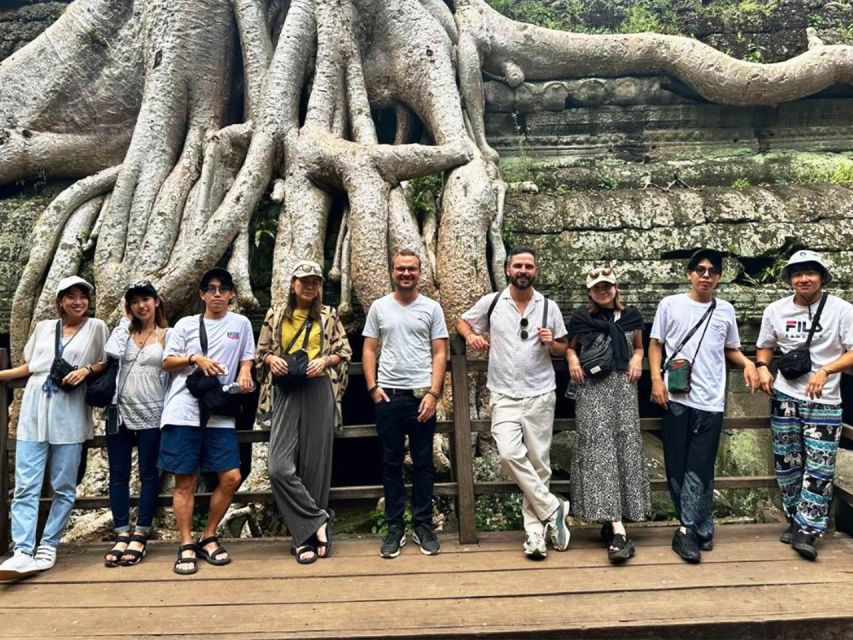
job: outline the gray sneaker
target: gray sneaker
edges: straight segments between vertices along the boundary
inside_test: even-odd
[[[419,545],[421,552],[425,555],[437,555],[440,550],[440,543],[431,526],[424,524],[420,524],[415,526],[414,532],[412,538],[415,543]]]
[[[39,571],[45,571],[54,567],[56,562],[57,548],[49,545],[40,544],[34,556],[34,563]]]
[[[404,528],[399,525],[391,525],[385,538],[381,546],[380,553],[381,557],[388,559],[395,558],[399,555],[402,546],[406,545],[406,537]]]
[[[525,555],[532,560],[543,560],[547,555],[547,549],[544,537],[538,533],[534,532],[528,534],[524,543],[523,548]]]
[[[560,500],[556,511],[546,525],[546,530],[553,548],[558,551],[565,551],[569,545],[570,539],[570,532],[566,521],[569,511],[569,502]]]

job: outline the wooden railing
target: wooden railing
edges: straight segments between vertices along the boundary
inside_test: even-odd
[[[451,481],[435,483],[435,495],[452,496],[455,500],[460,542],[464,544],[476,543],[475,505],[476,497],[482,495],[517,492],[516,484],[506,481],[477,482],[474,478],[472,433],[487,433],[491,429],[489,420],[473,420],[469,414],[469,393],[468,378],[470,373],[486,371],[488,361],[467,359],[462,342],[457,340],[453,345],[450,363],[451,389],[455,411],[451,420],[438,421],[436,431],[448,435],[452,444]],[[24,387],[23,379],[8,384],[0,382],[0,554],[8,548],[10,532],[9,522],[11,454],[15,448],[15,441],[8,435],[8,388]],[[337,486],[330,489],[330,501],[340,501],[380,498],[384,493],[381,485],[365,486]],[[776,487],[774,476],[750,476],[746,477],[717,477],[714,484],[718,489],[730,489]],[[769,429],[769,419],[765,417],[724,418],[724,430],[753,429]],[[338,438],[376,437],[375,425],[371,424],[346,425]],[[109,508],[109,496],[84,496],[77,499],[76,509]],[[269,442],[270,430],[261,429],[250,431],[237,431],[238,440],[242,443]],[[241,502],[273,502],[271,491],[240,491],[234,499]],[[837,486],[835,496],[848,510],[853,502],[853,492],[846,488]],[[642,418],[641,429],[645,431],[660,431],[660,418]],[[555,419],[554,432],[574,429],[574,419]],[[568,493],[570,481],[554,479],[550,486],[558,493]],[[853,427],[845,425],[843,433],[843,446],[853,447]],[[0,348],[0,369],[9,368],[8,351]],[[90,448],[105,448],[106,436],[97,436],[90,444]],[[353,363],[350,368],[351,379],[362,376],[361,363]],[[666,480],[653,480],[651,489],[657,491],[666,491]],[[202,506],[209,500],[210,494],[198,493],[196,499]],[[557,371],[566,371],[565,360],[554,360]],[[171,495],[160,495],[160,505],[171,505]],[[42,498],[42,508],[48,508],[50,498]],[[134,506],[138,501],[138,495],[130,499]]]

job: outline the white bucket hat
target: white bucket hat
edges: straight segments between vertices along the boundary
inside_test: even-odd
[[[828,285],[831,281],[831,275],[827,266],[819,253],[811,250],[799,250],[792,255],[781,271],[781,278],[785,283],[790,284],[792,267],[799,264],[808,263],[813,263],[819,266],[823,273],[823,285]]]
[[[57,297],[67,290],[74,286],[79,286],[85,288],[91,293],[94,289],[93,285],[92,285],[81,277],[75,275],[67,277],[61,279],[57,285],[56,292]]]

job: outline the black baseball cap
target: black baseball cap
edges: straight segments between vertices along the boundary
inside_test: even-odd
[[[146,280],[141,280],[130,285],[125,292],[124,297],[126,302],[130,302],[132,298],[137,296],[144,297],[146,296],[154,298],[160,298],[156,290],[156,289],[150,281]]]
[[[218,279],[220,283],[233,289],[233,278],[229,271],[221,267],[215,267],[206,271],[202,277],[199,284],[199,289],[202,291],[206,290],[211,280]]]
[[[723,267],[723,260],[726,255],[722,252],[708,248],[701,248],[692,254],[688,263],[687,268],[689,270],[696,268],[701,261],[706,259],[711,263],[713,267],[722,271]]]

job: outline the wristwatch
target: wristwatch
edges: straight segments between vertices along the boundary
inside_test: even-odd
[[[769,366],[768,363],[767,363],[763,361],[759,360],[755,362],[755,364],[756,368],[767,367]]]

